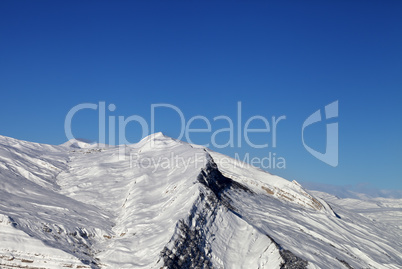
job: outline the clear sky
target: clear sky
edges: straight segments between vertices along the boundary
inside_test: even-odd
[[[225,127],[225,121],[213,121],[214,117],[224,115],[236,121],[238,102],[241,102],[243,122],[257,114],[271,121],[271,117],[287,116],[278,125],[276,133],[277,146],[272,146],[272,132],[251,134],[250,139],[256,143],[270,143],[268,148],[258,149],[248,146],[242,137],[242,146],[212,148],[225,154],[263,158],[273,154],[286,160],[286,169],[267,169],[288,179],[342,185],[367,183],[376,188],[402,189],[402,1],[385,1],[260,1],[4,1],[0,1],[0,134],[29,141],[59,145],[67,140],[63,124],[69,110],[78,104],[103,102],[117,106],[114,112],[108,111],[106,117],[139,115],[150,123],[151,105],[161,103],[172,104],[182,111],[187,120],[196,115],[204,116],[212,123],[212,131]],[[308,116],[336,100],[339,102],[339,117],[331,121],[339,123],[339,163],[337,167],[330,166],[313,157],[303,146],[301,138],[302,125]],[[76,114],[73,121],[73,133],[77,137],[98,141],[98,116],[96,111],[87,109]],[[180,132],[180,121],[177,113],[171,109],[161,107],[156,113],[156,130],[177,138]],[[325,151],[326,122],[322,121],[305,131],[305,143],[321,152]],[[141,139],[141,125],[133,122],[127,125],[125,134],[130,143]],[[211,141],[211,133],[194,134],[190,135],[192,142],[203,145]],[[198,119],[191,127],[205,128],[205,123]],[[249,126],[262,128],[262,121],[257,120]],[[228,135],[220,133],[219,139],[224,142]]]

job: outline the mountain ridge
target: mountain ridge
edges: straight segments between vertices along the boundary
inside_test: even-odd
[[[402,263],[401,258],[400,230],[385,231],[383,226],[361,215],[355,216],[337,206],[336,213],[325,200],[305,190],[301,185],[270,174],[208,149],[172,139],[160,133],[146,137],[136,144],[126,146],[79,148],[46,145],[17,140],[0,136],[0,237],[4,243],[0,250],[0,267],[5,268],[27,265],[40,268],[59,268],[66,264],[74,268],[309,268],[325,268],[329,265],[335,268],[398,268]],[[44,253],[35,253],[12,242],[16,239],[37,245]],[[184,159],[184,163],[175,164],[174,159]]]

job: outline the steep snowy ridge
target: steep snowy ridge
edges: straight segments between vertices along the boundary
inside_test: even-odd
[[[279,245],[266,234],[262,233],[245,221],[234,206],[230,198],[227,194],[230,191],[252,194],[253,192],[245,186],[222,175],[211,156],[207,154],[208,162],[197,178],[202,185],[200,195],[188,218],[179,223],[175,235],[164,250],[162,254],[166,268],[187,268],[191,267],[202,268],[276,268],[283,267],[289,261]],[[300,264],[301,259],[288,252],[291,257],[297,259],[290,262],[293,266],[304,269],[307,262]]]
[[[1,143],[0,196],[0,213],[9,220],[2,224],[9,224],[15,229],[22,231],[30,237],[40,239],[49,249],[53,248],[61,250],[79,258],[82,264],[94,262],[94,255],[91,250],[93,238],[99,230],[111,225],[110,221],[98,211],[95,207],[79,202],[59,193],[60,189],[56,182],[56,178],[63,170],[67,169],[68,154],[58,147],[38,144],[1,137]],[[13,242],[6,242],[0,251],[12,252],[16,249],[8,249],[9,245],[14,246]],[[24,260],[13,256],[10,262],[13,263]],[[7,262],[0,262],[4,268]],[[47,254],[37,253],[39,256]],[[20,232],[17,237],[22,237]]]
[[[338,205],[331,199],[331,206],[325,201],[328,197],[319,193],[311,194],[295,181],[289,181],[205,148],[178,141],[158,133],[145,138],[137,144],[115,147],[85,143],[81,141],[70,141],[60,146],[43,145],[0,136],[0,268],[244,268],[400,268],[402,264],[402,235],[400,226],[379,222]],[[399,210],[396,203],[393,210]]]
[[[312,208],[318,210],[328,211],[329,207],[325,202],[315,198],[304,190],[302,186],[295,181],[291,182],[278,176],[272,175],[262,170],[256,168],[250,165],[209,150],[209,154],[213,157],[219,168],[222,173],[229,178],[231,178],[235,181],[241,182],[257,193],[264,193],[272,196],[276,198],[303,206]]]

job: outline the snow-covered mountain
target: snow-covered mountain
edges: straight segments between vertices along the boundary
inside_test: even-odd
[[[58,146],[33,143],[0,136],[0,268],[402,268],[402,201],[386,199],[375,206],[347,201],[319,192],[309,192],[296,182],[286,180],[202,147],[181,142],[158,133],[145,138],[137,144],[121,147],[111,147],[74,140]]]

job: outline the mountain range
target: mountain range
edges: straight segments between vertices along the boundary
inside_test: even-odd
[[[0,268],[230,268],[402,268],[402,199],[378,198],[374,199],[342,198],[323,192],[307,190],[297,182],[284,179],[206,148],[173,139],[159,132],[143,139],[138,143],[125,146],[112,146],[87,143],[76,139],[58,146],[34,143],[0,136]]]

